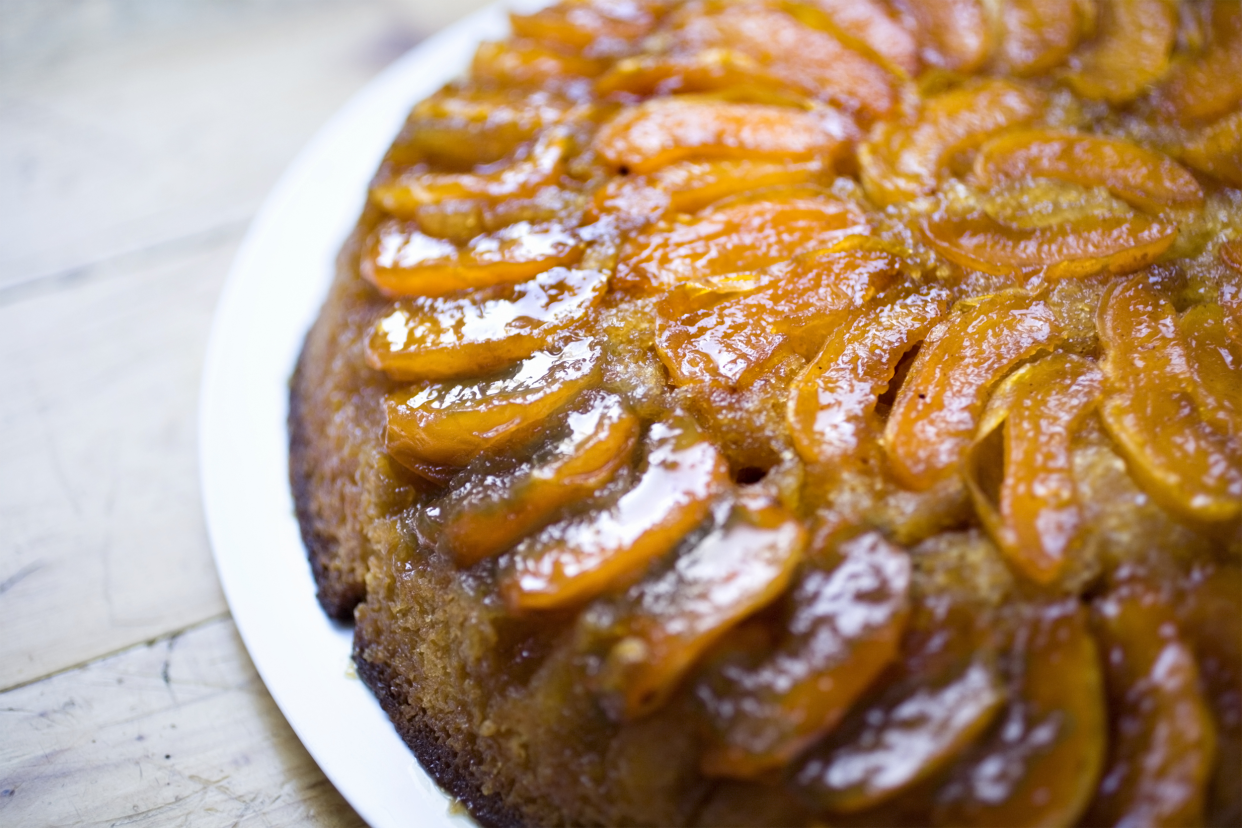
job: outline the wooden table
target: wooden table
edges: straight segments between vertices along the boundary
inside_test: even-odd
[[[0,0],[0,618],[0,821],[1,825],[361,825],[359,819],[315,766],[270,699],[244,651],[217,582],[201,514],[195,455],[200,368],[216,297],[248,222],[281,171],[322,122],[376,72],[427,34],[482,4],[482,0],[250,0],[245,3],[204,0]]]

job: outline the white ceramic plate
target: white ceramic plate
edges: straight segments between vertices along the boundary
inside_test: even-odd
[[[414,48],[360,91],[312,140],[282,177],[251,226],[223,290],[211,332],[200,399],[200,474],[207,525],[219,574],[234,619],[262,679],[299,738],[334,785],[373,828],[464,828],[474,821],[450,809],[450,800],[421,769],[368,689],[353,674],[350,661],[352,628],[330,622],[320,609],[294,512],[287,476],[287,384],[304,337],[323,300],[334,273],[334,258],[362,210],[368,182],[411,107],[466,68],[478,42],[507,35],[506,8],[493,4]],[[521,0],[510,7],[532,9],[544,4],[541,0]]]

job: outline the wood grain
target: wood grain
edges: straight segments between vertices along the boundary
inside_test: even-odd
[[[482,4],[477,0],[449,4],[371,0],[357,2],[243,3],[163,2],[181,13],[149,11],[152,2],[49,3],[49,12],[24,26],[31,31],[28,61],[10,57],[0,81],[0,223],[0,285],[38,278],[248,218],[294,155],[316,129],[363,83],[407,48],[454,17]],[[85,39],[87,48],[66,48]]]
[[[199,375],[215,299],[242,232],[235,229],[96,267],[67,284],[50,284],[6,304],[0,291],[0,511],[0,611],[5,615],[5,635],[0,636],[0,689],[41,677],[226,612],[203,527],[196,463],[196,411]]]
[[[289,826],[310,824],[343,828],[364,825],[317,768],[262,687],[231,621],[221,619],[0,696],[0,823],[9,826],[121,825],[130,826]]]

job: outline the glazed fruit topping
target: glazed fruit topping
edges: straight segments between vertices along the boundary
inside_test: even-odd
[[[635,235],[621,251],[615,284],[618,288],[649,292],[668,288],[688,280],[754,270],[791,259],[795,255],[832,245],[845,237],[866,230],[866,222],[860,210],[852,204],[829,197],[811,187],[792,187],[765,192],[759,197],[743,195],[707,209],[688,219],[655,226],[648,232]],[[745,166],[735,170],[739,176],[751,171]]]
[[[1030,130],[1010,133],[991,140],[981,148],[974,165],[975,176],[985,188],[1026,176],[1062,179],[1086,188],[1105,187],[1115,196],[1144,211],[1158,213],[1167,208],[1202,206],[1203,190],[1190,173],[1167,156],[1118,139],[1041,130]]]
[[[1112,287],[1101,304],[1099,328],[1106,355],[1102,363],[1106,394],[1100,406],[1103,421],[1130,465],[1130,470],[1155,495],[1173,509],[1193,519],[1209,521],[1231,520],[1242,512],[1242,446],[1205,420],[1202,402],[1216,397],[1192,372],[1186,341],[1179,330],[1176,309],[1149,281],[1144,273]]]
[[[576,605],[639,573],[653,560],[671,550],[692,529],[706,517],[712,500],[722,491],[728,480],[728,471],[718,450],[704,438],[692,419],[684,416],[652,425],[646,439],[646,467],[636,483],[610,507],[551,526],[523,541],[513,552],[502,574],[501,591],[511,608],[520,610],[545,609]]]
[[[747,387],[758,375],[792,352],[806,357],[815,352],[849,309],[861,305],[898,275],[900,264],[896,257],[885,251],[852,246],[848,241],[833,249],[806,254],[759,274],[736,275],[709,283],[689,282],[670,292],[657,309],[656,350],[675,385],[714,380],[735,387]]]
[[[749,494],[725,506],[727,517],[665,570],[641,581],[618,598],[605,599],[585,611],[578,623],[580,646],[588,651],[602,651],[600,664],[591,682],[606,708],[618,718],[631,720],[660,708],[705,651],[737,624],[779,597],[788,586],[805,544],[806,532],[794,515],[763,494]]]
[[[759,63],[765,71],[797,91],[835,104],[848,111],[857,111],[865,118],[881,117],[891,108],[894,98],[893,79],[887,70],[844,42],[830,16],[824,14],[812,3],[725,3],[709,1],[684,4],[671,16],[667,48],[674,54],[691,54],[715,48],[728,48],[747,55]]]
[[[878,806],[945,768],[981,737],[1003,707],[1008,694],[996,663],[997,655],[979,628],[979,619],[972,617],[977,608],[939,599],[914,609],[900,658],[877,682],[877,691],[861,703],[850,721],[806,754],[792,775],[799,794],[820,807],[839,813],[853,813]]]
[[[710,775],[748,778],[784,765],[798,753],[835,726],[863,692],[894,657],[909,613],[908,595],[910,564],[907,554],[873,532],[841,545],[841,562],[832,570],[810,569],[793,588],[786,636],[769,656],[756,664],[728,663],[704,677],[698,692],[714,725],[715,739],[702,758],[703,771]]]
[[[478,236],[464,246],[425,234],[412,224],[390,221],[378,227],[363,258],[362,274],[387,296],[439,296],[456,291],[525,281],[553,267],[574,264],[582,256],[582,244],[574,232],[555,222],[535,225],[522,221],[495,233]]]
[[[1019,571],[1036,582],[1049,583],[1059,578],[1068,563],[1084,520],[1073,475],[1071,445],[1077,429],[1099,400],[1102,377],[1091,361],[1069,354],[1056,354],[1026,365],[1011,374],[995,390],[980,423],[965,471],[978,514],[995,542]]]
[[[877,461],[879,438],[884,426],[876,406],[893,380],[900,359],[922,341],[947,308],[947,292],[934,288],[889,298],[873,307],[865,307],[851,313],[848,321],[841,325],[790,388],[787,417],[794,444],[804,460],[828,468],[861,470]]]
[[[1075,599],[1030,609],[1011,652],[1009,701],[997,724],[966,760],[958,766],[939,796],[933,818],[936,825],[1005,826],[1074,825],[1090,803],[1103,769],[1108,738],[1101,654],[1090,632],[1086,613]]]
[[[595,139],[594,148],[604,160],[618,170],[628,173],[646,173],[680,160],[693,159],[749,158],[794,161],[818,159],[828,163],[834,162],[845,150],[848,125],[830,111],[809,111],[758,103],[737,103],[685,98],[657,98],[641,105],[625,109],[601,128]]]
[[[1097,33],[1090,46],[1071,61],[1074,70],[1065,78],[1077,93],[1087,98],[1103,100],[1113,104],[1123,104],[1139,96],[1146,88],[1163,77],[1168,70],[1170,53],[1175,41],[1177,8],[1174,0],[1105,0],[1101,3]]]
[[[484,451],[497,451],[525,437],[531,436],[548,418],[577,395],[598,382],[599,350],[594,339],[578,339],[556,349],[537,352],[500,378],[439,383],[422,383],[389,395],[385,401],[387,450],[397,461],[432,480],[444,481]]]
[[[518,468],[495,470],[485,467],[454,486],[429,517],[430,527],[424,532],[451,555],[463,567],[500,554],[551,522],[564,508],[590,498],[629,465],[638,443],[640,423],[617,396],[601,391],[587,391],[563,416],[564,424],[552,432],[546,447]]]
[[[421,208],[449,201],[476,201],[482,206],[490,206],[501,200],[532,196],[541,188],[555,185],[563,174],[565,158],[572,141],[568,132],[553,129],[546,132],[531,149],[528,156],[489,173],[434,173],[418,168],[405,170],[392,178],[372,185],[370,197],[388,213],[401,218],[417,219]]]
[[[1041,227],[1017,228],[1002,223],[982,211],[959,216],[941,211],[923,220],[921,227],[924,237],[944,257],[965,267],[997,275],[1034,276],[1049,280],[1089,276],[1101,272],[1130,273],[1152,263],[1173,244],[1179,231],[1176,223],[1140,216],[1106,216]]]
[[[912,119],[905,121],[888,121],[878,124],[859,148],[861,179],[869,197],[879,205],[884,206],[934,192],[949,163],[955,155],[978,145],[991,136],[1005,129],[1028,124],[1040,114],[1045,104],[1045,95],[1036,89],[1010,81],[986,80],[943,93],[927,100]]]
[[[527,358],[548,344],[552,336],[570,326],[583,322],[602,298],[607,288],[607,276],[601,271],[555,267],[529,281],[463,294],[400,300],[375,324],[367,344],[367,364],[397,380],[449,379],[490,374]]]
[[[1086,818],[1093,824],[1202,825],[1205,788],[1215,752],[1215,727],[1200,688],[1200,680],[1193,653],[1182,637],[1170,605],[1157,590],[1141,582],[1122,583],[1093,606],[1092,620],[1103,651],[1107,686],[1114,717],[1110,735],[1110,757],[1099,796]]]
[[[927,489],[957,469],[975,431],[989,392],[1000,378],[1020,362],[1057,345],[1061,338],[1056,321],[1046,304],[1021,291],[1009,291],[961,303],[958,310],[932,329],[895,401],[884,431],[885,446],[895,474],[902,483],[917,490]]]

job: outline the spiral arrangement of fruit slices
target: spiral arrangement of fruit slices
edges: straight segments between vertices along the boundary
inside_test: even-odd
[[[820,812],[957,825],[1186,825],[1242,818],[1242,318],[1242,11],[1237,2],[1146,0],[585,0],[512,17],[513,37],[478,47],[470,75],[416,106],[370,188],[375,221],[359,272],[392,302],[365,343],[367,364],[403,384],[386,399],[387,451],[432,487],[418,518],[421,536],[465,567],[486,567],[511,613],[574,609],[586,680],[618,722],[641,718],[679,692],[699,699],[706,776],[772,780]]]

